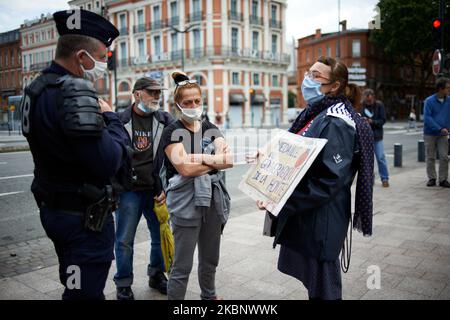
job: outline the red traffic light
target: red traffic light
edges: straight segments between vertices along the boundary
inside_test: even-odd
[[[433,20],[433,27],[436,28],[436,29],[441,27],[442,23],[440,19],[437,19]]]
[[[113,56],[113,52],[112,51],[108,51],[107,54],[108,58],[111,58]]]

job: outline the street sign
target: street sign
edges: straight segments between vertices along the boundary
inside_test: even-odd
[[[436,50],[433,55],[432,62],[432,70],[434,75],[436,76],[441,72],[441,68],[442,56],[440,50]]]

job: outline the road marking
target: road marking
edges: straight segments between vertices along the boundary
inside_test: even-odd
[[[0,180],[14,179],[19,178],[32,177],[35,175],[33,174],[28,174],[26,175],[22,175],[12,176],[4,177],[0,177]]]
[[[23,191],[18,191],[16,192],[2,193],[1,192],[0,197],[5,196],[17,194],[25,192]]]
[[[0,165],[5,164],[7,164],[7,162],[0,162]]]

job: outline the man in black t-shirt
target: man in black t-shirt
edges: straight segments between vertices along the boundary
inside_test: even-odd
[[[161,250],[159,223],[153,209],[155,201],[159,203],[165,203],[165,195],[158,175],[164,156],[163,152],[158,151],[163,130],[167,126],[174,120],[169,113],[159,110],[161,90],[165,90],[156,80],[148,78],[140,78],[135,84],[133,90],[135,101],[132,105],[119,115],[131,138],[133,152],[132,159],[133,174],[132,189],[122,194],[119,203],[119,207],[116,213],[116,240],[115,247],[117,270],[114,279],[117,289],[117,300],[133,300],[134,296],[131,287],[133,280],[133,245],[137,227],[142,214],[146,218],[151,237],[150,262],[148,266],[149,286],[156,289],[163,294],[167,294],[167,279],[164,274],[164,262]]]

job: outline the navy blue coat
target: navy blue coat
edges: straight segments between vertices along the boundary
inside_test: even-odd
[[[47,87],[37,99],[34,106],[35,110],[31,119],[32,127],[32,133],[35,144],[31,149],[35,164],[35,178],[49,179],[60,184],[67,184],[76,185],[82,183],[89,183],[101,187],[108,183],[123,164],[126,156],[126,142],[128,138],[121,122],[114,112],[102,113],[105,125],[100,137],[69,137],[62,131],[62,118],[59,114],[56,97],[61,89],[57,87]],[[71,73],[54,61],[43,73],[56,73],[62,76]],[[42,177],[42,172],[46,172],[46,177]]]
[[[277,220],[274,245],[281,244],[299,252],[306,256],[315,258],[321,261],[333,261],[337,259],[343,244],[348,228],[351,212],[351,187],[356,171],[355,154],[357,150],[355,125],[351,119],[346,118],[339,114],[334,114],[328,109],[319,114],[314,120],[305,135],[306,137],[325,138],[329,140],[293,193],[279,214]]]

